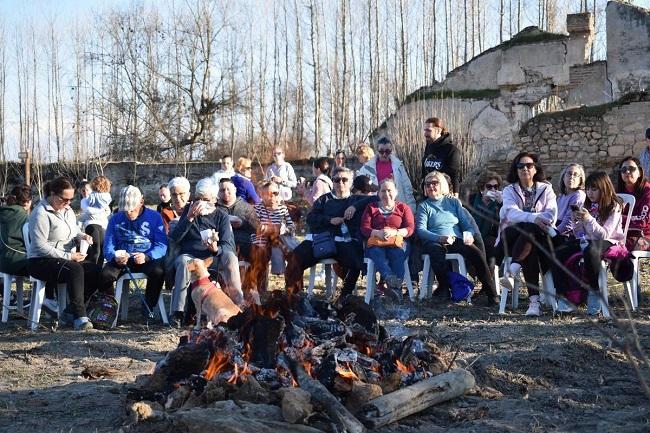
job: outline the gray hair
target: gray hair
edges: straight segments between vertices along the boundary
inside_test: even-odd
[[[212,201],[216,200],[218,193],[218,189],[214,181],[210,178],[205,178],[198,181],[195,188],[195,196],[206,196],[212,199]]]
[[[340,173],[344,173],[353,174],[353,170],[350,169],[346,167],[335,167],[332,172],[332,177]]]
[[[448,180],[444,173],[437,171],[432,171],[426,175],[424,181],[425,183],[434,179],[438,180],[440,184],[440,189],[441,195],[445,196],[450,194],[450,189]]]
[[[189,192],[191,187],[189,182],[187,178],[183,177],[174,177],[169,181],[168,185],[169,189],[175,188],[179,189],[183,191]]]

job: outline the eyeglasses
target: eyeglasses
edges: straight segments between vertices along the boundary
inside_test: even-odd
[[[343,177],[336,177],[332,179],[333,183],[347,183],[349,182],[349,178]]]
[[[529,171],[530,170],[535,167],[535,164],[533,163],[518,163],[517,162],[516,167],[518,170],[522,170],[526,167]]]
[[[495,189],[495,190],[499,188],[499,185],[497,184],[485,184],[485,189],[490,190]]]
[[[428,187],[436,186],[440,185],[440,182],[436,180],[432,180],[432,181],[425,182],[425,186]]]
[[[187,192],[176,192],[169,194],[174,197],[183,196],[185,196],[189,193]]]
[[[211,202],[212,200],[208,197],[202,197],[197,199],[200,201]]]
[[[381,149],[383,150],[378,150],[378,153],[384,155],[389,155],[393,152],[392,151],[391,149]]]
[[[57,195],[57,196],[61,202],[65,204],[70,203],[74,200],[74,196],[73,198],[65,198],[59,195]]]
[[[571,178],[575,178],[580,177],[580,173],[576,172],[566,172],[565,175],[566,177]]]
[[[622,173],[627,173],[625,172],[634,173],[636,170],[637,172],[637,167],[633,166],[623,166],[618,170]]]

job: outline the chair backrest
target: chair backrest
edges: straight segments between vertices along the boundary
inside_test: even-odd
[[[25,223],[22,228],[22,231],[24,243],[26,248],[27,254],[29,257],[30,243],[31,243],[29,235],[29,223]]]
[[[627,211],[627,215],[624,227],[623,228],[624,237],[627,238],[627,234],[636,200],[634,196],[630,194],[618,193],[618,197],[622,199],[624,203],[624,207],[626,204],[628,209]]]

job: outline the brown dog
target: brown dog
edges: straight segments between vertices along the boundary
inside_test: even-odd
[[[225,323],[231,317],[241,312],[240,308],[222,291],[219,285],[209,280],[209,275],[208,268],[213,260],[210,256],[206,260],[196,259],[191,260],[186,266],[189,271],[192,288],[192,299],[195,305],[197,313],[197,317],[195,329],[200,329],[201,325],[201,315],[204,311],[208,320],[208,325],[213,324]]]

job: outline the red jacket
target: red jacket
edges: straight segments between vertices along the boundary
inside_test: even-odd
[[[371,203],[366,207],[361,219],[361,224],[360,231],[365,238],[370,238],[372,230],[379,230],[388,227],[397,229],[406,228],[408,232],[406,237],[410,237],[413,234],[415,225],[413,214],[409,206],[402,202],[397,201],[393,212],[386,218],[379,209],[380,202]]]

